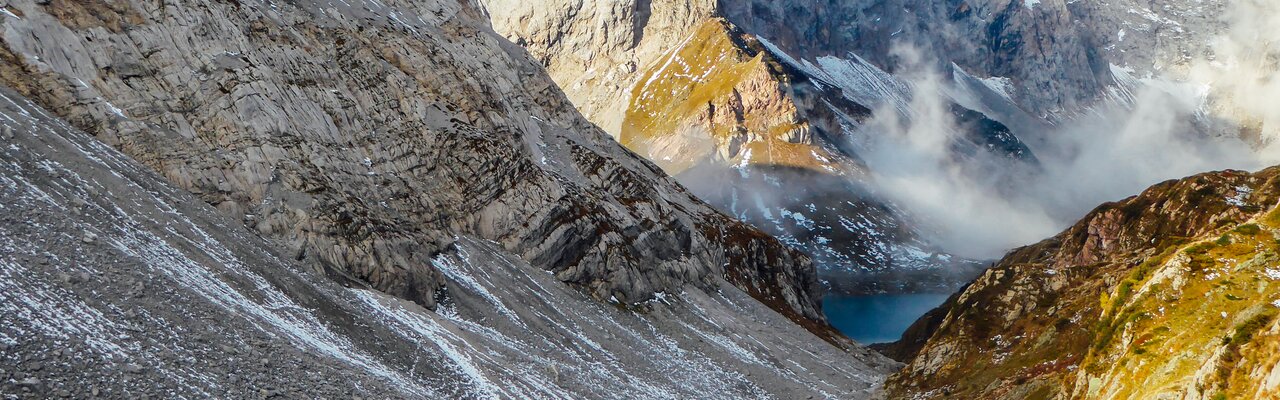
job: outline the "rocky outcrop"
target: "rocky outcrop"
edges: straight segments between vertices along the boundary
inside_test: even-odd
[[[447,289],[435,312],[380,292],[353,278],[336,282],[312,271],[311,259],[295,260],[285,243],[271,240],[167,181],[163,177],[7,89],[0,89],[0,328],[0,394],[13,399],[80,398],[505,398],[693,398],[869,397],[894,364],[862,348],[837,349],[723,280],[706,293],[691,284],[642,304],[626,306],[599,302],[491,241],[461,234],[429,260],[444,277]],[[787,307],[780,297],[769,304]]]
[[[757,41],[720,19],[708,19],[698,25],[682,47],[675,48],[653,62],[640,75],[641,82],[633,88],[619,135],[622,144],[649,158],[674,176],[709,163],[724,165],[767,165],[811,169],[825,173],[848,174],[857,166],[853,160],[843,160],[846,156],[825,148],[815,128],[793,99],[791,84],[780,63],[766,52]],[[828,129],[840,127],[837,121],[823,121]]]
[[[907,367],[889,380],[889,396],[907,398],[1212,398],[1252,398],[1278,389],[1271,375],[1277,358],[1276,300],[1280,295],[1274,261],[1278,254],[1280,169],[1273,168],[1254,174],[1236,171],[1216,172],[1159,184],[1128,200],[1102,205],[1072,227],[1054,238],[1014,251],[938,309],[923,317],[889,353],[908,361]]]
[[[546,66],[548,74],[559,84],[587,118],[601,126],[604,130],[616,135],[620,130],[631,91],[638,81],[641,69],[667,51],[684,43],[695,26],[714,15],[715,1],[629,1],[613,3],[589,2],[532,2],[509,0],[482,0],[480,4],[496,30],[517,44],[526,47],[532,56]]]
[[[428,1],[358,2],[197,2],[143,3],[127,1],[53,2],[11,1],[5,21],[2,82],[156,170],[175,183],[261,233],[291,244],[293,256],[369,283],[381,290],[433,308],[442,296],[443,277],[431,262],[461,234],[488,239],[600,299],[634,304],[679,291],[685,283],[714,288],[716,280],[730,276],[763,299],[781,299],[779,311],[799,321],[823,321],[815,297],[816,282],[806,257],[703,205],[650,164],[640,160],[582,118],[524,51],[495,35],[471,4]]]

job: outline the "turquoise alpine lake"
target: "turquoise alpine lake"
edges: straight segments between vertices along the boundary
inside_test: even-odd
[[[892,342],[898,340],[906,329],[922,315],[944,302],[949,295],[945,294],[888,294],[884,295],[846,296],[829,295],[823,298],[823,309],[831,324],[849,337],[863,344]]]

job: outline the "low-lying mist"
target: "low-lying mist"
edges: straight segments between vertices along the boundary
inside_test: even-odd
[[[932,66],[938,64],[908,47],[895,48],[900,77],[912,83],[913,94],[909,113],[888,105],[881,107],[855,137],[880,191],[911,213],[937,245],[954,254],[977,259],[995,258],[1014,247],[1045,239],[1070,225],[1100,203],[1123,199],[1159,182],[1213,170],[1228,169],[1253,170],[1280,163],[1280,50],[1280,4],[1267,0],[1241,0],[1226,15],[1228,29],[1213,41],[1212,54],[1149,77],[1133,78],[1124,68],[1114,67],[1119,95],[1098,101],[1094,109],[1050,124],[1045,132],[1014,132],[1017,136],[1038,138],[1031,147],[1040,165],[1021,174],[997,173],[998,166],[1011,164],[999,155],[984,152],[960,161],[947,147],[960,132],[953,114],[948,111],[950,83]]]

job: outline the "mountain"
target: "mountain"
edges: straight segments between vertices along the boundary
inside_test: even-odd
[[[1059,0],[951,0],[922,3],[908,0],[810,1],[806,11],[795,11],[789,2],[756,1],[738,8],[738,23],[760,32],[778,32],[773,21],[806,18],[814,23],[793,34],[787,28],[776,34],[782,47],[810,58],[832,57],[847,58],[845,52],[853,52],[877,65],[894,66],[893,46],[911,45],[945,71],[950,64],[974,76],[1007,80],[1008,93],[1020,110],[1034,117],[1056,122],[1105,102],[1117,82],[1112,67],[1131,68],[1139,77],[1180,66],[1210,50],[1211,38],[1225,27],[1226,2],[1214,0],[1196,1],[1177,0],[1088,2]],[[1007,116],[991,116],[1008,124]]]
[[[5,386],[37,395],[98,389],[128,397],[182,393],[194,396],[245,386],[236,376],[199,375],[205,366],[229,369],[294,360],[277,378],[313,395],[348,395],[289,378],[314,369],[330,378],[370,375],[314,365],[351,365],[385,379],[378,389],[370,378],[328,379],[375,397],[493,393],[505,397],[611,397],[619,391],[657,396],[710,393],[735,398],[807,392],[860,397],[874,388],[892,363],[841,337],[824,321],[817,279],[810,259],[760,231],[716,211],[583,118],[527,53],[494,33],[479,10],[469,3],[427,1],[175,2],[6,1],[0,55],[0,84],[9,87],[6,196],[16,201],[5,240],[17,250],[4,255],[5,273],[21,295],[4,297],[3,306],[21,316],[6,333]],[[77,353],[103,374],[72,381]],[[80,331],[94,333],[80,348],[59,349]],[[62,325],[66,316],[85,316],[101,323]],[[118,376],[130,376],[131,385],[111,383]]]
[[[913,85],[859,58],[816,66],[770,40],[793,44],[788,35],[803,22],[772,27],[737,25],[744,20],[735,6],[705,2],[642,2],[619,4],[560,2],[541,4],[497,0],[482,2],[497,31],[530,50],[583,113],[629,148],[659,165],[704,200],[802,249],[817,261],[821,276],[839,291],[851,293],[949,290],[976,272],[982,264],[948,254],[928,239],[931,228],[879,192],[864,157],[870,150],[860,143],[876,140],[880,132],[865,128],[877,110],[888,108],[909,119],[918,117],[912,103]],[[950,98],[936,107],[956,122],[956,137],[944,145],[963,169],[995,181],[1002,175],[1035,168],[1035,155],[1002,124]],[[821,7],[804,3],[791,6],[790,11],[812,11]],[[962,89],[952,95],[976,97],[978,92]],[[993,90],[980,84],[984,94]]]
[[[633,306],[601,303],[487,239],[460,235],[430,260],[447,282],[434,312],[384,293],[355,278],[326,279],[318,263],[296,260],[284,243],[265,238],[140,164],[6,89],[0,107],[5,146],[0,151],[0,249],[0,310],[6,318],[0,329],[0,392],[19,398],[78,397],[176,397],[577,398],[715,396],[726,398],[763,397],[812,393],[827,396],[866,397],[893,365],[864,350],[840,351],[725,282],[707,293],[694,287]]]
[[[895,74],[903,72],[901,56],[894,47],[910,46],[919,52],[944,73],[962,72],[985,79],[990,78],[1007,81],[1008,93],[1020,110],[1034,117],[1057,121],[1095,106],[1097,102],[1106,101],[1117,82],[1111,66],[1131,69],[1140,77],[1168,69],[1176,69],[1211,50],[1213,36],[1227,27],[1224,17],[1230,4],[1219,0],[1188,1],[1178,0],[1085,2],[1064,0],[948,0],[923,3],[909,0],[812,0],[790,1],[755,0],[719,5],[719,10],[731,21],[774,42],[798,58],[829,62],[862,58]],[[990,116],[1003,122],[1012,115]]]
[[[797,318],[821,321],[810,286],[815,283],[805,258],[754,230],[708,209],[654,168],[618,146],[580,117],[521,51],[490,35],[469,6],[433,3],[379,6],[374,3],[332,9],[323,4],[299,4],[277,12],[270,5],[196,4],[189,10],[141,8],[124,3],[106,16],[77,4],[32,5],[6,22],[6,84],[143,163],[261,233],[288,242],[297,256],[369,282],[379,289],[433,308],[443,277],[429,259],[461,233],[489,239],[597,297],[634,305],[691,283],[709,287],[722,275],[779,304],[779,310]],[[397,22],[412,6],[422,6],[411,25]],[[489,65],[481,72],[467,65]]]
[[[888,382],[890,398],[1267,398],[1280,389],[1280,370],[1276,366],[1280,322],[1275,319],[1280,302],[1276,260],[1280,251],[1280,209],[1280,169],[1272,168],[1256,173],[1223,170],[1159,184],[1134,197],[1100,206],[1075,225],[1051,239],[1013,251],[983,275],[919,321],[888,352],[909,363]]]
[[[1254,398],[1277,392],[1275,260],[1280,249],[1280,169],[1216,172],[1156,185],[1139,196],[1103,205],[1056,237],[1011,252],[984,272],[985,258],[1062,228],[1094,204],[1189,171],[1270,164],[1276,138],[1274,6],[1264,1],[1011,0],[573,1],[304,0],[272,1],[5,0],[0,9],[0,316],[0,392],[10,397],[739,398],[1011,398]],[[951,291],[962,290],[911,327],[900,342],[878,347],[906,367],[845,338],[829,325],[821,309],[822,295]]]
[[[640,155],[649,158],[714,206],[800,248],[816,260],[821,278],[837,291],[854,294],[951,290],[976,274],[983,262],[1068,226],[1094,205],[1129,195],[1162,180],[1214,169],[1257,169],[1273,163],[1275,157],[1252,151],[1275,144],[1271,108],[1253,106],[1272,96],[1270,52],[1258,51],[1258,43],[1270,43],[1271,3],[1173,0],[1088,2],[1053,0],[950,0],[944,1],[862,0],[642,1],[602,2],[485,0],[480,2],[497,31],[530,51],[587,117]],[[1010,231],[995,221],[1013,215],[1025,222]],[[1076,179],[1082,182],[1071,190],[1045,183]],[[1174,162],[1176,167],[1163,169],[1141,166]]]

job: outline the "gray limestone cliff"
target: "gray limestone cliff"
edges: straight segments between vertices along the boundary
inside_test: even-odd
[[[724,281],[705,291],[691,285],[641,304],[624,306],[599,302],[491,241],[461,234],[431,257],[431,266],[442,274],[447,293],[433,311],[386,294],[354,279],[328,280],[311,257],[297,260],[284,242],[263,235],[171,183],[158,173],[77,129],[9,89],[0,89],[0,322],[0,397],[19,399],[76,398],[513,398],[784,398],[808,396],[858,398],[871,396],[894,364],[860,347],[836,348]]]
[[[420,1],[189,2],[77,1],[9,1],[5,7],[0,82],[157,171],[175,184],[262,234],[288,243],[294,258],[325,267],[331,275],[365,281],[380,290],[433,308],[442,297],[445,278],[431,261],[462,234],[483,238],[603,300],[635,305],[690,284],[709,289],[724,278],[822,335],[831,335],[818,308],[815,278],[807,258],[752,228],[715,212],[582,118],[526,52],[497,36],[473,6],[463,3]]]

